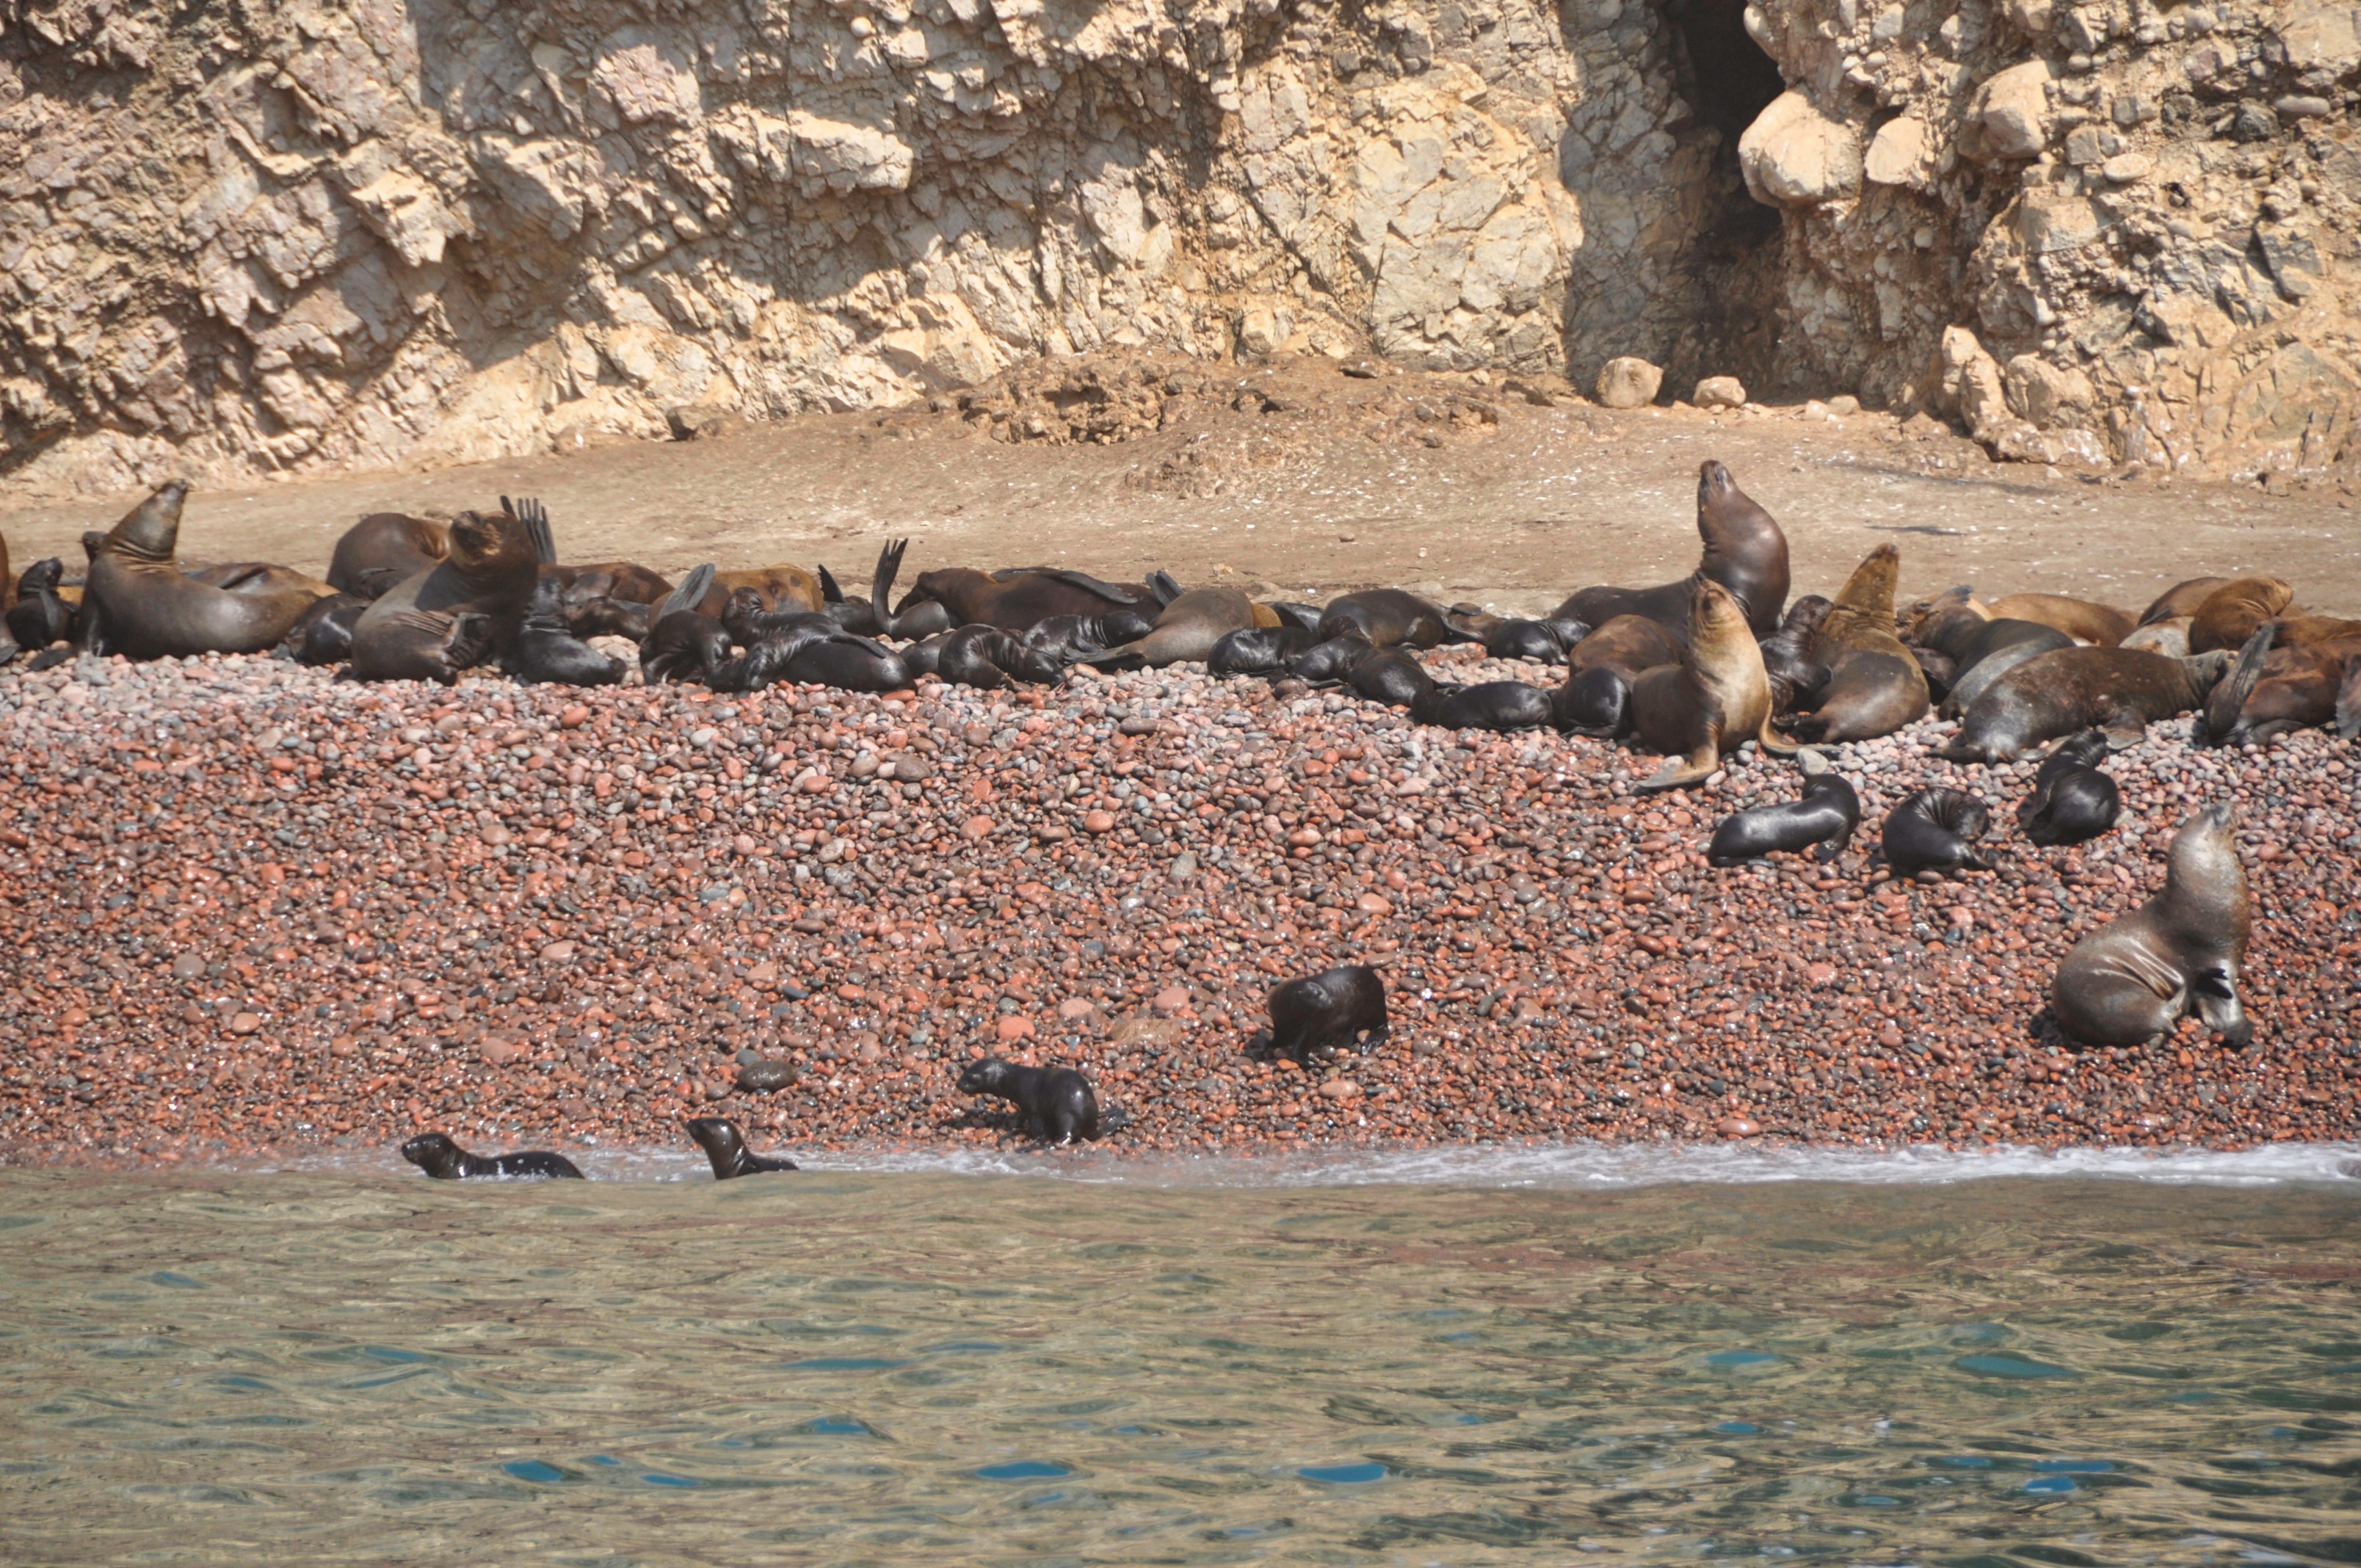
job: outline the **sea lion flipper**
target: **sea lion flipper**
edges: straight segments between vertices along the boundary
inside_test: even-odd
[[[1658,773],[1640,782],[1635,787],[1640,793],[1655,793],[1684,787],[1709,777],[1718,769],[1719,762],[1718,745],[1709,738],[1686,762],[1668,761]]]
[[[662,603],[654,619],[661,620],[664,615],[696,609],[709,593],[716,573],[714,563],[708,562],[693,569]]]
[[[2207,697],[2202,722],[2204,737],[2210,745],[2224,745],[2236,729],[2244,708],[2262,675],[2264,663],[2276,640],[2279,628],[2277,621],[2265,621],[2249,636],[2227,675],[2216,682]]]
[[[1183,590],[1178,581],[1167,570],[1159,569],[1149,574],[1145,580],[1145,585],[1160,608],[1169,605],[1181,595]]]
[[[845,602],[841,588],[825,564],[818,564],[817,571],[825,604],[841,604]]]
[[[538,562],[544,565],[556,565],[557,558],[545,506],[534,497],[515,500],[504,495],[500,498],[503,511],[522,522],[534,548]]]
[[[1757,740],[1760,746],[1766,753],[1784,758],[1794,758],[1807,749],[1805,742],[1790,740],[1777,732],[1773,727],[1774,719],[1767,714],[1758,729]]]
[[[891,541],[882,547],[873,571],[871,599],[874,612],[882,622],[887,619],[894,583],[898,576],[909,541],[905,538],[898,541]]]
[[[2128,751],[2140,745],[2146,737],[2146,722],[2139,714],[2126,707],[2117,707],[2098,728],[2105,734],[2110,751]]]

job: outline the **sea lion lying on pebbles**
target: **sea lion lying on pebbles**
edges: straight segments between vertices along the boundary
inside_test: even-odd
[[[1070,1068],[1041,1068],[1015,1065],[998,1058],[988,1058],[964,1068],[957,1082],[961,1093],[988,1095],[1007,1101],[1017,1106],[1029,1136],[1057,1145],[1097,1139],[1100,1130],[1100,1113],[1093,1088],[1082,1071]]]
[[[1022,569],[1004,574],[989,574],[971,568],[945,568],[922,574],[895,610],[895,635],[917,636],[909,618],[923,603],[939,603],[949,616],[946,630],[971,624],[989,625],[1018,636],[1053,616],[1102,614],[1113,609],[1137,608],[1154,599],[1145,584],[1112,585],[1079,572],[1044,568]]]
[[[1244,593],[1234,588],[1213,587],[1187,590],[1160,609],[1154,629],[1144,637],[1088,655],[1088,663],[1161,668],[1180,662],[1203,662],[1224,637],[1236,630],[1277,626],[1277,612],[1257,604]]]
[[[1216,643],[1206,659],[1207,674],[1219,678],[1245,675],[1268,675],[1285,667],[1290,660],[1317,645],[1317,632],[1291,623],[1269,628],[1250,628],[1228,633]]]
[[[2135,1047],[2161,1037],[2191,1010],[2229,1045],[2244,1047],[2253,1035],[2236,990],[2248,943],[2251,912],[2248,886],[2235,844],[2235,812],[2226,804],[2203,806],[2182,823],[2169,846],[2164,891],[2134,912],[2114,921],[2078,943],[2060,964],[2051,988],[2051,1007],[2062,1032],[2075,1041],[2100,1047]]]
[[[1827,667],[1830,675],[1814,707],[1789,721],[1789,731],[1813,743],[1868,740],[1888,735],[1924,716],[1930,706],[1925,675],[1897,633],[1894,610],[1900,552],[1889,543],[1872,551],[1853,572],[1806,647],[1808,661]],[[1793,755],[1793,743],[1765,741],[1767,751]]]
[[[2212,591],[2194,611],[2188,639],[2191,654],[2241,648],[2263,623],[2279,617],[2293,601],[2293,589],[2285,582],[2270,577],[2254,576],[2233,579]]]
[[[2146,725],[2201,707],[2229,664],[2229,655],[2217,652],[2182,661],[2136,650],[2076,646],[2043,653],[2006,672],[1980,694],[1964,714],[1960,736],[1942,754],[1955,761],[2007,762],[2050,740],[2095,726],[2108,730],[2111,741],[2135,745]]]
[[[1356,635],[1375,647],[1406,646],[1422,650],[1433,648],[1445,641],[1470,641],[1448,626],[1444,609],[1422,598],[1400,589],[1381,588],[1345,594],[1331,601],[1324,609],[1317,630],[1323,641],[1346,635]]]
[[[1483,729],[1505,732],[1526,729],[1553,727],[1556,721],[1550,693],[1526,683],[1504,679],[1465,686],[1436,685],[1414,697],[1408,707],[1413,722],[1455,729]]]
[[[2019,823],[2030,842],[2046,846],[2062,846],[2086,841],[2112,830],[2120,812],[2120,792],[2114,781],[2096,766],[2110,751],[2106,735],[2092,729],[2062,741],[2039,765],[2031,795],[2018,807]]]
[[[2116,608],[2062,596],[2039,593],[2024,593],[2004,596],[1990,602],[1985,608],[1992,619],[2026,621],[2053,628],[2077,641],[2098,646],[2114,646],[2139,623],[2130,612]]]
[[[582,1172],[567,1158],[548,1151],[526,1151],[493,1157],[478,1157],[464,1150],[445,1134],[432,1133],[415,1135],[401,1146],[401,1157],[434,1178],[443,1179],[516,1178],[582,1179]]]
[[[696,567],[659,607],[647,637],[642,641],[639,655],[644,683],[687,682],[701,683],[730,655],[730,634],[717,618],[706,615],[697,608],[708,595],[715,572],[710,563]]]
[[[792,1171],[798,1168],[795,1161],[783,1157],[758,1157],[748,1151],[738,1125],[725,1118],[701,1117],[690,1119],[686,1124],[688,1135],[707,1155],[717,1180],[730,1179],[759,1173]]]
[[[449,555],[451,543],[448,524],[399,513],[386,512],[366,515],[340,536],[333,551],[325,581],[335,590],[371,601],[409,577],[430,569]]]
[[[401,583],[374,600],[355,624],[350,674],[360,680],[428,680],[453,685],[461,671],[511,648],[539,580],[539,565],[545,553],[525,520],[511,510],[491,515],[471,510],[461,513],[450,525],[451,552],[442,562]]]
[[[133,659],[267,652],[280,642],[302,612],[330,589],[283,568],[245,564],[221,575],[218,583],[185,574],[176,563],[178,534],[188,485],[175,480],[159,488],[93,543],[86,535],[90,562],[79,619],[77,648],[88,654],[119,653]]]
[[[1801,799],[1756,806],[1732,814],[1718,824],[1706,854],[1710,865],[1727,868],[1777,851],[1795,852],[1817,844],[1817,857],[1825,863],[1836,861],[1847,848],[1860,818],[1860,802],[1855,790],[1814,751],[1798,754],[1806,775]]]
[[[1980,798],[1962,791],[1930,786],[1912,793],[1894,807],[1883,827],[1882,846],[1887,862],[1899,876],[1964,870],[1990,870],[1992,865],[1971,847],[1971,841],[1982,837],[1989,822],[1989,809]]]
[[[1384,984],[1378,971],[1367,966],[1348,964],[1281,984],[1269,992],[1268,1003],[1271,1023],[1266,1042],[1270,1054],[1303,1062],[1330,1056],[1363,1036],[1371,1047],[1385,1037],[1389,1027]]]

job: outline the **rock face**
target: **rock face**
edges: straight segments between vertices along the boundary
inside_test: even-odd
[[[1037,357],[1125,345],[1208,360],[1307,352],[1593,379],[1619,355],[1663,365],[1675,386],[1732,369],[1761,397],[1839,393],[1955,416],[2003,456],[2355,476],[2361,372],[2350,270],[2361,256],[2361,15],[2351,5],[1942,0],[1692,0],[1677,20],[1636,0],[1397,0],[1365,7],[1268,0],[728,0],[693,8],[633,0],[499,6],[439,0],[284,0],[183,8],[75,0],[11,8],[0,23],[0,469],[17,490],[123,489],[178,474],[225,484],[275,471],[500,455],[817,409],[877,407],[983,385]]]

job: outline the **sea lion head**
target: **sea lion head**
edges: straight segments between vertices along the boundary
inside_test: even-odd
[[[692,1139],[707,1154],[718,1171],[730,1168],[746,1153],[741,1132],[733,1122],[724,1118],[698,1117],[687,1121],[686,1129]]]
[[[458,514],[450,524],[451,551],[448,559],[470,578],[508,570],[522,570],[538,578],[539,554],[523,522],[510,512],[486,513],[468,510]]]
[[[1700,464],[1697,495],[1697,504],[1701,511],[1731,496],[1742,494],[1727,466],[1718,460],[1708,459]]]
[[[2219,950],[2226,944],[2233,959],[2242,959],[2247,941],[2251,911],[2247,883],[2236,851],[2235,831],[2238,817],[2234,805],[2216,803],[2196,810],[2177,830],[2168,854],[2166,890],[2161,900],[2175,934],[2194,942],[2200,950]]]
[[[958,1083],[959,1091],[969,1094],[996,1094],[1004,1091],[1011,1071],[1011,1065],[999,1058],[987,1058],[970,1065],[961,1071]]]
[[[117,554],[139,560],[168,563],[175,558],[178,532],[184,500],[190,488],[186,481],[172,480],[160,487],[123,517],[103,539],[105,546]],[[92,549],[86,537],[85,549]]]
[[[1693,587],[1689,613],[1689,640],[1692,649],[1703,653],[1718,652],[1727,648],[1733,638],[1755,647],[1745,609],[1729,590],[1711,579],[1700,577]]]
[[[436,1177],[452,1177],[456,1175],[465,1154],[450,1137],[440,1132],[416,1135],[402,1144],[399,1152],[402,1158]]]

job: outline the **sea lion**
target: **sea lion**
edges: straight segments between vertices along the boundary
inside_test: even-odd
[[[63,565],[61,558],[52,557],[38,561],[27,568],[16,583],[16,598],[5,613],[9,636],[25,651],[36,653],[73,637],[79,611],[60,591]]]
[[[2112,830],[2120,812],[2120,791],[2115,782],[2096,765],[2109,751],[2108,739],[2102,730],[2089,729],[2061,741],[2039,765],[2032,793],[2018,809],[2018,821],[2028,840],[2037,845],[2062,846],[2086,841]]]
[[[1896,633],[1894,609],[1900,553],[1892,543],[1879,545],[1855,569],[1806,648],[1808,659],[1829,669],[1829,678],[1816,707],[1791,719],[1788,729],[1806,741],[1820,742],[1868,740],[1893,733],[1926,715],[1930,704],[1924,674]],[[1794,743],[1765,741],[1766,750],[1792,755]]]
[[[1693,587],[1687,639],[1680,663],[1649,670],[1631,685],[1633,731],[1642,745],[1671,758],[1660,772],[1635,786],[1644,794],[1676,788],[1703,780],[1719,769],[1720,756],[1752,738],[1769,745],[1770,685],[1756,637],[1748,623],[1745,607],[1717,580],[1700,576]]]
[[[1208,675],[1217,678],[1243,675],[1268,675],[1284,667],[1290,659],[1310,650],[1317,641],[1317,631],[1290,623],[1275,627],[1245,629],[1226,634],[1214,646],[1205,660]]]
[[[1453,729],[1483,729],[1505,732],[1526,729],[1554,727],[1556,718],[1550,693],[1522,681],[1500,680],[1468,685],[1434,685],[1414,697],[1408,707],[1413,722]]]
[[[2139,623],[2128,610],[2062,596],[2038,593],[2022,593],[2004,596],[1991,601],[1986,607],[1993,620],[2017,620],[2051,627],[2080,641],[2099,646],[2114,646]]]
[[[401,1157],[423,1169],[429,1177],[444,1179],[505,1178],[550,1178],[582,1179],[582,1172],[566,1157],[547,1151],[525,1151],[493,1157],[480,1157],[466,1152],[444,1133],[431,1133],[415,1135],[401,1146]]]
[[[2334,723],[2348,663],[2361,652],[2361,629],[2347,641],[2276,646],[2288,629],[2280,622],[2267,622],[2256,630],[2225,677],[2208,694],[2203,736],[2213,745],[2242,745],[2267,741],[2281,734]]]
[[[552,563],[541,567],[542,578],[557,580],[569,608],[575,601],[599,598],[652,606],[667,598],[675,585],[652,569],[632,562],[613,561],[569,565]]]
[[[2181,661],[2136,650],[2076,646],[2044,652],[2006,672],[1981,693],[1965,711],[1960,734],[1943,754],[1953,762],[2011,762],[2047,741],[2096,726],[2121,745],[2136,744],[2146,725],[2201,707],[2231,662],[2228,654],[2217,652]]]
[[[763,641],[783,637],[828,637],[841,630],[837,621],[827,615],[789,605],[775,609],[768,609],[759,590],[740,587],[726,597],[719,619],[737,645],[750,648]]]
[[[2276,627],[2276,644],[2280,647],[2350,645],[2361,642],[2361,620],[2298,613],[2279,617],[2273,623]]]
[[[1615,669],[1628,683],[1650,669],[1680,663],[1686,627],[1676,635],[1653,618],[1636,615],[1619,615],[1598,626],[1568,652],[1569,669],[1577,672],[1599,667]]]
[[[726,1180],[760,1173],[791,1171],[798,1168],[795,1161],[783,1157],[753,1156],[746,1147],[738,1125],[728,1119],[698,1116],[686,1122],[686,1132],[708,1157],[716,1180]]]
[[[1631,614],[1653,620],[1677,636],[1684,633],[1695,583],[1712,579],[1730,591],[1744,608],[1747,621],[1755,637],[1769,635],[1777,628],[1790,586],[1789,548],[1782,529],[1767,511],[1741,490],[1725,465],[1709,459],[1701,465],[1697,497],[1697,526],[1703,546],[1699,566],[1688,578],[1642,590],[1598,586],[1576,592],[1554,612],[1554,619],[1569,618],[1598,626],[1620,615]]]
[[[952,633],[945,630],[905,645],[900,651],[902,658],[914,675],[922,674],[939,677],[939,660],[942,648],[947,645]]]
[[[399,513],[384,512],[364,516],[336,541],[325,581],[335,590],[371,601],[404,580],[439,565],[450,553],[449,525]]]
[[[718,620],[730,595],[743,588],[754,592],[764,609],[769,611],[822,613],[826,600],[818,578],[813,572],[792,565],[783,564],[765,566],[717,571],[707,594],[696,608]]]
[[[906,538],[883,544],[873,571],[869,602],[872,619],[876,622],[876,634],[896,640],[917,641],[952,630],[955,624],[947,607],[930,598],[909,606],[899,615],[891,609],[893,589],[910,541]]]
[[[1036,1139],[1060,1145],[1096,1139],[1100,1131],[1100,1113],[1093,1085],[1082,1072],[1071,1068],[1046,1069],[1016,1065],[995,1057],[970,1064],[960,1075],[957,1087],[961,1093],[990,1095],[1017,1105],[1028,1134]]]
[[[1815,663],[1806,655],[1810,641],[1833,605],[1824,596],[1809,595],[1796,599],[1786,610],[1776,631],[1758,640],[1773,690],[1774,718],[1816,705],[1826,686],[1830,674],[1826,665]]]
[[[2189,643],[2192,654],[2241,648],[2263,622],[2279,618],[2293,600],[2293,591],[2288,584],[2275,578],[2255,576],[2235,579],[2212,591],[2193,613]]]
[[[939,647],[934,673],[947,683],[993,690],[1016,684],[1055,684],[1063,677],[1062,670],[1030,656],[1022,639],[987,624],[970,624],[950,633]]]
[[[1631,685],[1622,673],[1612,666],[1602,665],[1593,668],[1569,671],[1567,678],[1553,694],[1553,707],[1556,728],[1566,732],[1601,738],[1616,738],[1627,733],[1631,723]]]
[[[1022,639],[1029,658],[1040,666],[1063,670],[1096,652],[1148,636],[1155,628],[1151,619],[1135,610],[1116,609],[1100,615],[1051,617],[1036,624]]]
[[[1369,649],[1352,663],[1345,678],[1356,693],[1364,698],[1394,707],[1410,707],[1435,687],[1435,683],[1412,654],[1400,648]]]
[[[174,562],[187,483],[174,480],[159,488],[127,514],[91,549],[77,645],[86,654],[119,653],[134,659],[266,652],[279,642],[319,595],[273,577],[255,583],[253,590],[218,587],[186,576]]]
[[[1799,752],[1806,776],[1801,799],[1753,807],[1732,814],[1718,824],[1706,853],[1710,866],[1730,867],[1777,851],[1798,851],[1817,844],[1817,858],[1825,863],[1836,861],[1848,847],[1860,817],[1860,801],[1854,789],[1815,751]]]
[[[2119,647],[2141,650],[2177,658],[2190,657],[2189,635],[2193,623],[2193,617],[2180,617],[2143,623],[2118,643]]]
[[[654,685],[668,682],[702,682],[730,655],[731,637],[717,618],[708,616],[697,608],[708,597],[714,571],[709,562],[694,569],[656,609],[653,623],[640,646],[639,658],[644,684]]]
[[[2347,740],[2361,737],[2361,652],[2356,652],[2348,658],[2339,684],[2334,712],[2336,733]]]
[[[2051,988],[2051,1008],[2062,1032],[2072,1040],[2098,1047],[2135,1047],[2161,1037],[2191,1010],[2231,1046],[2244,1048],[2253,1035],[2236,990],[2250,935],[2251,905],[2247,883],[2234,843],[2235,809],[2225,804],[2202,807],[2182,822],[2169,848],[2164,890],[2133,913],[2114,920],[2078,943],[2060,964]]]
[[[1386,1038],[1389,1026],[1384,984],[1378,972],[1367,965],[1346,965],[1284,983],[1273,989],[1268,998],[1270,1026],[1265,1042],[1271,1055],[1307,1063],[1315,1057],[1325,1058],[1362,1038],[1369,1047]]]
[[[1592,629],[1579,620],[1505,618],[1487,612],[1472,603],[1455,604],[1446,611],[1445,621],[1455,631],[1482,644],[1488,657],[1564,664],[1569,652]]]
[[[1281,626],[1295,626],[1307,632],[1317,632],[1320,620],[1324,611],[1323,607],[1286,601],[1263,601],[1266,608],[1271,610]]]
[[[517,633],[501,663],[509,673],[527,682],[587,686],[621,684],[627,670],[622,662],[593,649],[572,633],[565,608],[566,584],[556,576],[539,577]]]
[[[2138,625],[2143,627],[2165,620],[2190,619],[2211,593],[2233,580],[2220,576],[2205,576],[2184,581],[2165,591],[2139,617]]]
[[[1930,871],[1990,870],[1992,865],[1971,848],[1971,841],[1982,837],[1989,822],[1989,809],[1981,799],[1964,791],[1930,786],[1912,793],[1894,807],[1883,827],[1882,846],[1887,862],[1900,877]]]
[[[451,553],[442,561],[379,596],[355,623],[350,674],[359,680],[429,680],[454,685],[459,672],[490,656],[508,657],[539,583],[539,567],[546,554],[544,531],[512,510],[489,514],[468,510],[450,524]]]
[[[1959,717],[1994,682],[2018,665],[2049,652],[2079,646],[2065,634],[2051,628],[2037,628],[2037,635],[2028,635],[2011,641],[1976,659],[1971,666],[1956,670],[1938,710],[1945,718]],[[2011,627],[2023,627],[2031,623],[2011,621]]]
[[[1400,589],[1380,588],[1345,594],[1325,606],[1316,630],[1323,641],[1349,634],[1357,635],[1376,647],[1405,646],[1430,650],[1444,641],[1469,640],[1447,627],[1444,609],[1420,596]]]
[[[1355,631],[1322,640],[1287,660],[1287,668],[1293,676],[1312,685],[1334,685],[1348,680],[1353,666],[1373,651],[1370,642]]]
[[[292,568],[262,562],[241,562],[183,569],[183,575],[191,580],[230,592],[273,595],[300,591],[314,602],[337,593],[330,585]]]
[[[562,600],[565,629],[577,639],[585,641],[597,636],[617,636],[637,642],[643,641],[653,628],[656,605],[595,596],[583,598],[567,589]]]
[[[972,624],[988,625],[1019,636],[1050,616],[1103,614],[1111,609],[1137,608],[1153,598],[1145,585],[1111,585],[1079,572],[1042,568],[1020,570],[1003,576],[969,568],[945,568],[919,575],[910,593],[895,607],[895,617],[899,635],[916,635],[906,621],[915,609],[928,602],[940,603],[948,616],[947,629]]]
[[[307,666],[317,667],[342,663],[349,660],[353,630],[371,601],[352,594],[338,592],[314,602],[292,625],[275,653]]]
[[[1204,661],[1222,638],[1235,630],[1274,627],[1278,622],[1276,612],[1257,604],[1240,590],[1222,587],[1189,589],[1163,608],[1148,635],[1089,656],[1086,662],[1097,665],[1121,664],[1159,668],[1178,663]]]
[[[882,693],[908,687],[915,674],[901,655],[879,642],[840,631],[823,615],[796,615],[791,624],[763,636],[737,657],[715,664],[705,676],[706,684],[716,692],[744,692],[763,689],[783,680],[841,689]]]

